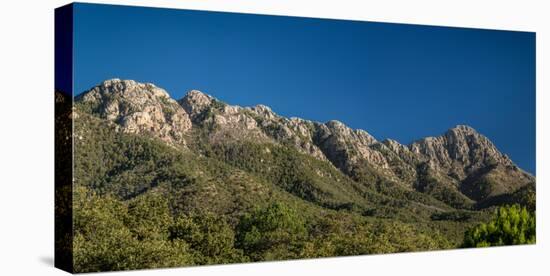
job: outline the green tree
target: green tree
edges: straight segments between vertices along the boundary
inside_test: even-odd
[[[439,249],[452,247],[449,243],[437,230],[433,230],[429,233],[413,225],[391,220],[379,221],[366,221],[356,217],[340,212],[339,214],[327,215],[320,219],[312,226],[309,239],[313,243],[309,243],[304,252],[304,257],[315,257],[338,256],[390,253]]]
[[[240,221],[238,227],[238,246],[244,250],[245,254],[249,256],[254,260],[269,260],[295,258],[299,256],[304,244],[303,241],[307,238],[307,233],[304,219],[293,209],[288,206],[281,203],[275,203],[263,208],[257,208],[252,212],[243,216]]]
[[[512,205],[498,208],[494,217],[490,222],[481,224],[467,231],[464,238],[464,247],[481,247],[525,244],[532,244],[536,242],[536,218],[534,213],[530,213],[526,208],[518,205]]]
[[[127,212],[128,214],[125,218],[125,223],[137,239],[142,240],[163,240],[167,239],[169,226],[173,223],[172,218],[166,197],[158,193],[152,192],[140,196],[132,200],[128,203]]]
[[[185,241],[193,252],[194,257],[196,264],[217,264],[224,263],[245,262],[249,260],[243,255],[241,250],[235,249],[235,234],[233,230],[223,217],[215,215],[211,213],[204,213],[199,215],[189,216],[183,215],[175,220],[174,224],[170,228],[169,240],[178,240]]]
[[[75,231],[73,244],[74,254],[74,267],[76,272],[87,272],[134,269],[153,268],[190,265],[194,263],[187,244],[183,241],[170,241],[156,233],[163,233],[167,230],[162,228],[163,220],[167,218],[161,214],[165,213],[163,204],[155,205],[160,202],[156,196],[140,198],[140,201],[132,202],[132,210],[124,203],[111,196],[99,196],[94,192],[90,191],[83,187],[77,187],[74,192],[74,227]],[[153,214],[160,214],[162,218],[156,218]]]

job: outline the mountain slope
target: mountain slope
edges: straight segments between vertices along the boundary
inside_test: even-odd
[[[194,89],[175,102],[165,91],[151,84],[143,84],[133,81],[113,79],[106,81],[76,97],[71,116],[74,126],[74,193],[75,267],[79,272],[112,269],[125,269],[351,255],[455,248],[461,245],[467,228],[489,219],[493,206],[516,203],[534,208],[535,178],[517,167],[486,138],[468,126],[458,126],[437,137],[427,137],[406,146],[389,139],[380,142],[364,130],[354,130],[335,120],[324,123],[280,116],[264,105],[249,107],[233,106]]]
[[[105,82],[79,96],[76,100],[83,110],[112,122],[125,133],[144,134],[159,138],[167,143],[184,145],[203,143],[202,147],[217,147],[235,144],[271,144],[289,147],[323,162],[327,162],[358,183],[382,193],[389,187],[402,193],[416,191],[427,194],[456,208],[471,208],[474,204],[496,196],[512,193],[527,184],[534,182],[534,177],[518,168],[507,156],[503,154],[484,136],[467,126],[456,126],[440,136],[423,138],[409,145],[403,145],[393,140],[378,141],[364,130],[354,130],[335,120],[323,123],[279,116],[268,107],[263,105],[252,107],[231,106],[197,90],[193,90],[177,102],[170,98],[167,92],[153,85],[115,79]],[[201,145],[194,150],[200,150]]]
[[[104,197],[113,197],[128,204],[156,195],[162,195],[174,217],[196,214],[215,214],[222,217],[235,227],[241,216],[260,206],[280,202],[297,210],[312,226],[323,222],[325,215],[336,221],[350,219],[368,222],[371,226],[391,224],[397,227],[416,228],[410,236],[420,236],[424,233],[429,237],[440,239],[443,232],[446,236],[445,241],[419,246],[417,250],[440,248],[446,248],[447,238],[455,245],[461,242],[461,230],[457,231],[454,222],[430,220],[434,214],[453,212],[452,208],[441,202],[419,194],[409,200],[404,197],[391,197],[369,189],[354,181],[328,163],[297,151],[291,147],[271,143],[259,144],[246,143],[218,144],[199,154],[192,145],[186,149],[176,149],[158,138],[117,131],[117,126],[111,122],[81,111],[77,107],[75,125],[75,162],[75,174],[74,183],[78,193],[98,195]],[[460,225],[460,230],[481,220],[485,215],[474,215],[468,223]],[[391,242],[392,246],[404,245],[405,240]]]

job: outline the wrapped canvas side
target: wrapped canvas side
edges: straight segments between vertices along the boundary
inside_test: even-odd
[[[73,272],[73,237],[72,212],[73,148],[73,123],[71,115],[72,111],[73,96],[72,85],[72,71],[73,61],[72,57],[73,41],[73,4],[61,7],[55,10],[55,93],[54,97],[55,101],[55,262],[55,267],[69,272]]]

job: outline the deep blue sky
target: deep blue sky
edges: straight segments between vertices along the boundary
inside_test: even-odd
[[[366,130],[378,139],[392,138],[406,144],[422,137],[438,135],[458,124],[470,125],[491,139],[501,151],[507,154],[522,168],[535,174],[535,34],[531,33],[333,20],[144,8],[77,4],[75,8],[74,89],[76,95],[109,78],[120,78],[153,83],[167,90],[173,98],[180,99],[189,89],[198,89],[231,104],[246,106],[265,104],[281,115],[299,117],[322,122],[337,119],[352,127]]]

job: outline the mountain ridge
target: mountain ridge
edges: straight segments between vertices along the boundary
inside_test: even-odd
[[[406,145],[391,139],[379,141],[365,130],[351,128],[336,120],[330,120],[324,123],[295,117],[287,118],[274,113],[270,107],[261,104],[251,107],[230,105],[198,90],[192,90],[179,100],[173,100],[166,91],[150,83],[144,84],[129,80],[110,79],[76,97],[75,101],[87,111],[115,124],[125,133],[144,134],[158,138],[166,143],[188,149],[189,135],[196,129],[200,129],[211,144],[221,144],[229,142],[264,142],[290,146],[301,152],[322,161],[327,161],[345,174],[355,179],[365,177],[393,182],[405,188],[420,191],[454,206],[465,207],[492,197],[513,192],[535,180],[533,176],[522,170],[506,155],[500,152],[490,140],[468,125],[458,125],[449,129],[440,136],[424,137]],[[456,195],[453,200],[445,198],[442,192]]]

